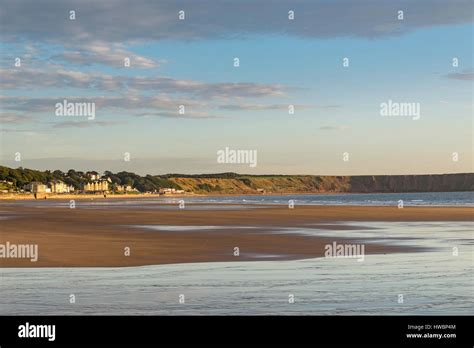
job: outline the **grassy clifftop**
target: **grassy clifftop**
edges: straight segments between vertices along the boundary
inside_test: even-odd
[[[198,193],[247,194],[258,193],[261,189],[268,193],[316,193],[347,192],[361,193],[380,192],[422,192],[457,191],[469,191],[474,190],[474,174],[423,175],[385,176],[243,176],[245,175],[228,178],[197,176],[168,176],[168,180],[185,190]]]

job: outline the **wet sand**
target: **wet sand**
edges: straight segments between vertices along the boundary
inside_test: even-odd
[[[41,206],[25,206],[20,204],[0,206],[1,216],[7,217],[1,220],[0,244],[38,244],[39,258],[37,262],[32,262],[28,259],[10,258],[0,258],[0,267],[119,267],[159,264],[225,261],[284,260],[324,257],[325,245],[333,243],[363,244],[365,240],[337,238],[337,230],[351,228],[337,222],[358,221],[357,225],[363,226],[363,221],[472,221],[474,209],[462,207],[406,207],[402,209],[395,207],[317,206],[299,206],[289,210],[286,206],[260,207],[253,209],[204,210],[182,209],[172,205],[169,209],[145,209],[108,206],[93,209]],[[318,227],[334,231],[334,237],[328,237],[273,233],[280,227]],[[370,243],[365,246],[365,254],[403,252],[416,252],[420,249],[399,246]],[[157,231],[134,227],[138,225],[206,226],[219,226],[209,230],[183,231]],[[240,256],[234,256],[234,247],[239,247]],[[125,256],[125,248],[130,248],[130,256]]]

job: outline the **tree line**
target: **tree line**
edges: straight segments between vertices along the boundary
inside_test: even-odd
[[[51,170],[42,171],[24,168],[20,167],[16,169],[0,166],[0,181],[12,182],[13,186],[18,189],[22,189],[26,185],[32,182],[40,182],[44,184],[57,180],[62,181],[78,190],[82,189],[84,185],[91,181],[87,175],[88,172],[78,171],[71,169],[66,172],[59,170],[49,171]],[[117,185],[126,185],[136,189],[141,192],[157,191],[161,188],[170,188],[181,189],[181,187],[172,181],[168,180],[169,176],[155,176],[149,175],[143,176],[130,172],[123,171],[116,173],[109,171],[105,171],[103,175],[105,177],[110,178],[112,186]]]

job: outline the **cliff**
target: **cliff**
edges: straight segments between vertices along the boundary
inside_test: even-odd
[[[350,192],[354,193],[391,192],[430,192],[453,191],[474,191],[474,173],[433,175],[391,175],[369,176],[324,176],[302,175],[244,175],[233,173],[226,173],[195,175],[172,174],[164,175],[149,175],[143,176],[130,172],[124,172],[113,173],[107,170],[103,175],[109,179],[112,185],[129,185],[137,189],[141,192],[155,192],[163,188],[174,188],[196,193],[229,194],[257,194],[263,191],[267,193],[323,193]],[[65,173],[59,170],[51,171],[43,171],[21,168],[14,169],[0,166],[0,190],[9,192],[18,191],[30,182],[36,181],[45,184],[55,180],[59,180],[80,190],[84,183],[90,182],[86,172],[71,170]]]
[[[336,192],[367,193],[378,192],[382,193],[397,192],[430,192],[453,191],[474,191],[474,172],[466,174],[423,175],[369,176],[248,176],[244,175],[231,178],[226,178],[199,176],[168,176],[167,179],[183,189],[197,193],[248,194],[259,193],[262,189],[267,193],[332,193]]]

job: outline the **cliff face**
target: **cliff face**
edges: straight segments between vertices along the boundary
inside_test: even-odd
[[[106,175],[114,185],[129,185],[137,189],[141,192],[155,192],[162,188],[169,188],[182,189],[186,191],[205,194],[257,194],[262,192],[271,193],[339,193],[350,192],[354,193],[423,192],[461,191],[474,191],[474,173],[434,175],[391,175],[369,176],[332,176],[294,175],[243,175],[235,173],[225,173],[198,175],[175,174],[142,176],[129,172],[113,173],[107,170]],[[78,188],[88,181],[87,173],[70,170],[66,173],[57,170],[44,172],[20,167],[16,169],[0,166],[0,190],[10,190],[15,187],[17,191],[29,183],[36,181],[44,183],[59,180]]]
[[[452,191],[470,191],[474,190],[474,174],[457,174],[435,175],[415,175],[393,176],[355,176],[350,178],[350,192],[429,192]]]
[[[246,194],[253,194],[263,190],[267,193],[319,193],[350,192],[354,193],[389,192],[430,192],[453,191],[474,191],[474,173],[466,174],[426,175],[382,176],[239,176],[232,178],[181,177],[171,177],[167,178],[185,190],[199,193]]]

